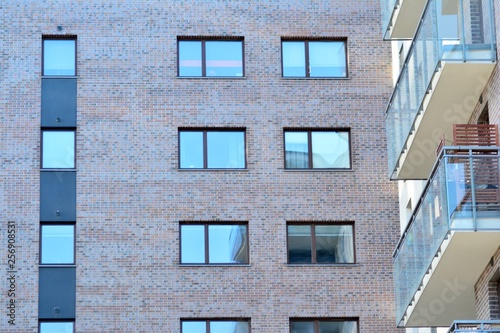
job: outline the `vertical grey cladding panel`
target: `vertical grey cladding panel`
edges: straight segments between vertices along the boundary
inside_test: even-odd
[[[40,267],[39,272],[39,319],[75,319],[76,293],[76,267]]]
[[[42,171],[40,174],[40,221],[45,222],[76,221],[76,171]]]
[[[42,78],[42,85],[41,108],[41,127],[76,127],[77,101],[77,78]]]

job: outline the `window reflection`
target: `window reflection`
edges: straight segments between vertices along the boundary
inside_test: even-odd
[[[40,333],[73,333],[74,331],[74,323],[72,322],[41,322],[40,325]]]
[[[42,168],[75,168],[75,131],[42,131]]]
[[[43,75],[69,75],[74,76],[76,73],[75,65],[76,61],[75,53],[76,49],[76,40],[64,39],[60,40],[52,39],[47,39],[43,41],[44,45],[43,50]]]
[[[74,264],[74,225],[41,225],[41,264]]]

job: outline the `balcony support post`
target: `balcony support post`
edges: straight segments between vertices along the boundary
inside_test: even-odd
[[[474,168],[472,150],[470,149],[468,150],[469,160],[469,165],[470,179],[471,181],[470,185],[471,191],[472,209],[472,213],[473,225],[474,231],[477,231],[477,227],[476,208],[476,200],[475,196],[476,193],[474,177],[474,171],[473,166]]]

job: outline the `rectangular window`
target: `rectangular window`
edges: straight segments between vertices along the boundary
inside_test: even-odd
[[[339,333],[358,333],[358,323],[357,319],[351,319],[347,320],[339,319],[322,319],[318,320],[310,319],[290,319],[290,333],[328,333],[332,332]]]
[[[181,333],[250,333],[250,321],[247,319],[230,320],[232,319],[225,320],[220,319],[206,320],[198,320],[182,319],[181,322]]]
[[[42,159],[41,168],[75,168],[75,129],[70,129],[66,130],[60,129],[54,129],[48,130],[44,129],[42,132]]]
[[[74,322],[70,321],[41,321],[39,324],[39,332],[42,333],[73,333],[74,331]]]
[[[327,129],[313,130],[291,129],[284,129],[285,165],[286,169],[351,169],[350,138],[350,132],[347,130],[335,130]]]
[[[287,223],[288,264],[350,264],[355,263],[354,242],[354,224],[345,224],[335,223],[307,224],[298,222],[296,223]]]
[[[245,147],[245,129],[221,130],[214,129],[206,130],[181,129],[179,132],[179,168],[184,169],[239,169],[246,168]]]
[[[198,38],[186,38],[178,37],[178,73],[179,77],[240,77],[244,76],[243,55],[243,38]]]
[[[198,223],[181,223],[180,226],[180,258],[181,264],[249,264],[248,241],[248,225],[245,223],[226,224]]]
[[[347,77],[347,41],[344,39],[311,39],[307,40],[293,39],[282,39],[282,69],[283,77],[306,77],[317,78],[321,77],[332,78],[343,78]]]
[[[75,264],[75,224],[42,224],[40,232],[41,241],[40,242],[40,264]]]
[[[47,76],[76,76],[76,38],[43,38],[43,62],[42,75]]]

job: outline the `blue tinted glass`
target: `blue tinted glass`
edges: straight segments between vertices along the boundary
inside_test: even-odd
[[[75,52],[76,40],[44,40],[44,44],[43,67],[44,71],[43,75],[76,75],[75,64],[76,63]]]
[[[314,333],[314,327],[313,322],[297,321],[294,321],[290,322],[290,329],[291,333]]]
[[[206,76],[243,76],[243,64],[242,41],[208,41],[205,43],[206,53]]]
[[[182,324],[182,333],[205,333],[206,331],[206,322],[204,321],[183,321]]]
[[[205,225],[181,225],[181,263],[205,263]]]
[[[209,232],[209,263],[248,263],[247,248],[247,233],[246,226],[242,225],[211,225],[208,230]]]
[[[319,41],[317,42],[309,42],[309,51],[310,73],[310,77],[347,77],[345,45],[344,42]]]
[[[207,132],[207,158],[208,168],[245,168],[245,153],[244,132],[226,132]]]
[[[313,168],[350,168],[349,136],[349,132],[312,132],[311,136],[312,146]]]
[[[304,42],[287,42],[283,41],[282,44],[283,70],[283,77],[305,77],[306,75],[305,45]]]
[[[319,324],[319,333],[357,333],[357,323],[353,321],[329,321],[331,322],[325,321],[320,321]]]
[[[203,150],[203,132],[192,132],[186,131],[184,132],[179,132],[180,138],[180,168],[203,168],[203,161],[204,157]]]
[[[71,322],[42,322],[44,323],[40,323],[40,333],[73,333],[73,325],[75,325]]]
[[[286,161],[285,166],[287,168],[309,168],[308,143],[308,136],[307,132],[285,132],[285,157]]]
[[[202,76],[202,49],[200,41],[179,41],[179,76]]]
[[[311,250],[312,246],[311,225],[288,225],[288,257],[289,263],[312,263],[312,254]]]
[[[75,160],[74,156],[75,150],[75,131],[44,131],[42,138],[43,145],[42,148],[42,168],[75,168]]]
[[[248,333],[249,331],[249,326],[248,322],[224,321],[211,321],[210,324],[210,332],[216,333]]]
[[[74,226],[68,225],[43,225],[41,228],[41,264],[74,264]]]

